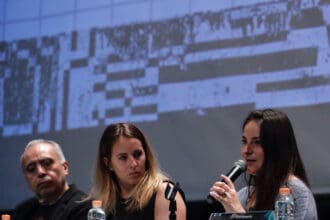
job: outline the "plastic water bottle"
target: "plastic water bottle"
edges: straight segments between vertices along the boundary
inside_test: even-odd
[[[105,220],[106,218],[106,216],[104,210],[102,208],[102,201],[100,200],[93,200],[92,203],[92,207],[88,212],[87,220]]]
[[[291,193],[289,188],[280,188],[279,192],[279,196],[275,203],[275,214],[276,220],[293,220],[294,218],[294,203],[292,198]]]

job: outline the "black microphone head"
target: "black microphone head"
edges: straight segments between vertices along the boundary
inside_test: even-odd
[[[238,166],[242,172],[245,172],[247,168],[246,164],[244,160],[239,160],[235,162],[234,165],[234,166]]]

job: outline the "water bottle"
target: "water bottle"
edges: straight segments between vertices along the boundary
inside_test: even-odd
[[[283,188],[285,187],[279,189],[279,196],[276,201],[275,204],[275,214],[276,220],[293,220],[294,218],[294,203],[289,188]]]
[[[106,218],[106,216],[104,210],[102,208],[102,201],[100,200],[93,200],[92,203],[92,207],[88,212],[87,220],[105,220]]]

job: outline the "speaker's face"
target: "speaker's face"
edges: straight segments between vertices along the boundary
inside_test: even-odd
[[[260,142],[260,126],[258,122],[254,120],[252,120],[246,124],[243,130],[242,140],[242,144],[241,153],[242,157],[245,161],[247,166],[247,171],[249,174],[256,175],[262,166],[262,165],[264,161],[264,152]]]

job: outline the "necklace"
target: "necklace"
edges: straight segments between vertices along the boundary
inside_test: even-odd
[[[248,210],[254,207],[255,205],[255,198],[256,200],[255,195],[255,190],[253,187],[250,192],[249,190],[248,196],[246,202],[246,206],[247,210]]]
[[[121,198],[120,200],[120,204],[125,205],[127,205],[129,201],[129,199],[125,199]]]

